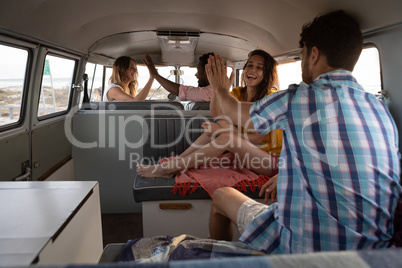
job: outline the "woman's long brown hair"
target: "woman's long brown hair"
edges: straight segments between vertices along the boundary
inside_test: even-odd
[[[135,76],[135,80],[129,83],[128,88],[124,80],[126,75],[126,71],[130,66],[130,61],[132,60],[135,62],[134,60],[127,56],[122,56],[118,58],[114,61],[113,67],[113,71],[111,76],[109,80],[109,83],[115,83],[121,86],[124,90],[124,92],[134,97],[136,96],[137,92],[138,82],[137,78],[138,74],[138,71]]]
[[[277,66],[278,64],[274,58],[269,54],[263,50],[258,49],[250,52],[247,59],[255,55],[261,55],[264,59],[264,70],[263,79],[257,88],[257,92],[251,100],[252,103],[263,98],[267,93],[269,89],[274,88],[278,89],[278,81]],[[246,85],[242,90],[243,94],[245,94],[247,89]],[[248,60],[244,66],[243,70],[245,69],[248,63]],[[244,76],[244,71],[243,74]]]

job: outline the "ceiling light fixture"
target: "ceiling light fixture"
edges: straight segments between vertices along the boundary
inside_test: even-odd
[[[198,42],[199,36],[199,32],[177,31],[158,31],[157,36],[161,47],[162,53],[162,61],[168,63],[181,65],[182,64],[190,64],[194,62],[194,52]]]

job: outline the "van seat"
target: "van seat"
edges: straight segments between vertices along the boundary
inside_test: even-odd
[[[184,105],[179,102],[173,101],[146,100],[148,101],[129,101],[123,102],[125,101],[105,102],[92,102],[88,104],[83,105],[83,109],[96,110],[184,110]]]
[[[186,110],[210,110],[210,102],[189,102],[185,107]]]
[[[211,118],[201,117],[197,118],[193,117],[183,118],[172,116],[153,115],[153,117],[149,116],[144,118],[150,129],[142,134],[149,136],[142,139],[146,141],[142,149],[142,155],[144,160],[151,160],[142,162],[145,164],[153,164],[163,158],[181,154],[183,151],[203,133],[202,124],[205,120],[209,120]],[[183,196],[178,193],[174,194],[172,191],[175,184],[175,178],[144,178],[137,174],[134,177],[133,190],[134,198],[136,202],[148,201],[167,200],[202,199],[210,199],[208,193],[200,186],[190,195],[191,189]],[[259,191],[252,192],[246,184],[247,191],[246,195],[250,196],[251,198],[258,199],[258,195]],[[183,128],[186,132],[184,136],[182,132]]]
[[[175,194],[172,192],[174,187],[175,182],[175,178],[144,178],[137,174],[134,180],[133,190],[134,194],[134,198],[136,202],[150,201],[161,200],[177,200],[200,199],[210,199],[210,197],[206,191],[200,186],[196,189],[193,193],[184,195]],[[192,185],[190,189],[192,189]],[[187,191],[190,192],[191,190]]]

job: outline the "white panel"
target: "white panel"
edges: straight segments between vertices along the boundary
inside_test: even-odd
[[[166,235],[175,236],[183,234],[191,235],[202,238],[208,238],[209,235],[208,224],[211,200],[168,200],[166,201],[156,201],[142,202],[143,216],[143,233],[144,237],[151,237],[159,235]],[[192,208],[188,210],[162,210],[158,207],[160,203],[192,203]]]
[[[91,196],[74,216],[68,224],[57,237],[54,241],[50,240],[39,255],[39,260],[38,264],[97,264],[103,251],[102,232],[99,196],[99,187],[97,183]]]
[[[98,182],[0,182],[0,264],[7,266],[25,266],[36,262],[43,264],[90,263],[97,263],[103,250]]]
[[[74,160],[72,159],[69,161],[55,172],[46,179],[46,181],[73,181],[75,180],[74,169]]]
[[[142,202],[143,216],[143,236],[148,238],[160,235],[164,235],[177,236],[182,234],[186,234],[201,238],[209,238],[209,219],[211,204],[211,200],[204,199],[206,200],[178,200],[152,201]],[[163,204],[165,203],[190,203],[193,207],[188,210],[163,210],[159,208],[159,204]],[[236,226],[234,226],[234,236],[233,240],[236,241],[240,236]]]

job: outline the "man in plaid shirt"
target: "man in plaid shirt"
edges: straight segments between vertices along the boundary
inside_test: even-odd
[[[362,50],[363,40],[358,22],[340,10],[318,17],[313,22],[303,26],[300,42],[302,50],[302,83],[270,95],[255,103],[238,103],[228,92],[231,81],[219,56],[210,57],[206,70],[224,114],[236,124],[244,126],[250,125],[263,135],[274,129],[283,129],[283,145],[280,157],[279,174],[263,186],[260,193],[267,202],[277,182],[277,201],[268,206],[254,201],[233,188],[220,188],[214,192],[210,220],[210,238],[232,240],[231,222],[235,223],[242,234],[240,239],[255,249],[272,254],[338,250],[348,250],[387,247],[392,237],[394,212],[402,191],[400,183],[400,154],[398,150],[398,133],[393,119],[386,106],[373,95],[364,91],[351,74]]]

